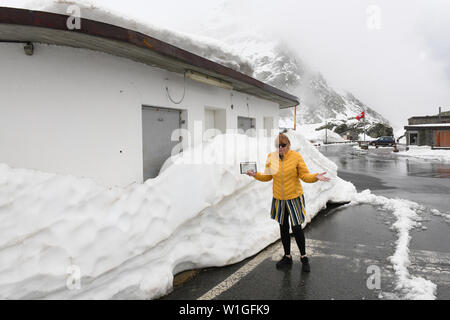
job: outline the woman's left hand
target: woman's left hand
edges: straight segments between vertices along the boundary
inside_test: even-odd
[[[325,177],[326,172],[322,172],[324,173],[321,173],[316,176],[319,181],[329,182],[330,180],[329,178]]]
[[[251,177],[255,177],[256,175],[256,173],[252,170],[248,170],[246,174]]]

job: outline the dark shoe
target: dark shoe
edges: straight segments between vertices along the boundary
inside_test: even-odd
[[[292,265],[292,258],[286,257],[288,256],[283,256],[283,257],[278,263],[277,261],[276,268],[278,269],[290,266]]]
[[[310,271],[310,267],[308,257],[303,257],[302,259],[301,257],[302,267],[302,272],[309,273]]]

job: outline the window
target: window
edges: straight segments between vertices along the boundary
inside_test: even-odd
[[[205,110],[205,135],[207,139],[212,138],[217,135],[221,133],[226,133],[226,110],[222,109],[216,109],[207,107]]]
[[[256,119],[254,118],[242,117],[238,117],[238,129],[239,133],[244,134],[246,134],[251,137],[255,137],[256,135]]]
[[[418,133],[416,132],[410,132],[409,135],[409,144],[412,145],[418,145]]]
[[[273,117],[264,117],[264,126],[265,134],[268,136],[270,136],[272,132],[273,128]]]

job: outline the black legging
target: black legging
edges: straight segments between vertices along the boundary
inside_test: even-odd
[[[283,225],[280,224],[280,228],[281,238],[285,253],[285,255],[290,255],[291,242],[289,228],[289,222],[290,218],[288,213],[286,211],[286,215],[284,219]],[[297,244],[300,250],[301,256],[306,256],[305,241],[305,237],[301,225],[297,226],[292,226],[292,230]]]

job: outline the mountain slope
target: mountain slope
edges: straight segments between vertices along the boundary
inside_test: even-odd
[[[300,105],[297,109],[297,124],[331,123],[330,130],[344,124],[351,130],[362,133],[362,123],[358,122],[355,117],[365,111],[366,132],[374,137],[392,134],[392,129],[388,120],[355,97],[352,93],[344,91],[340,92],[329,86],[325,78],[319,73],[309,68],[296,53],[286,45],[279,42],[271,42],[263,39],[259,36],[247,36],[229,37],[225,40],[233,45],[250,63],[254,70],[252,76],[264,82],[296,95],[300,98]],[[294,109],[280,110],[280,127],[293,127],[294,115]]]

